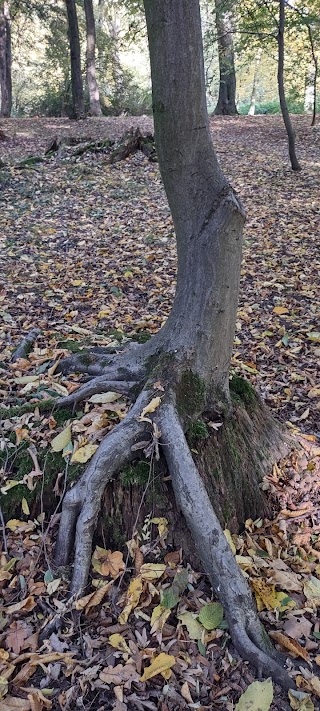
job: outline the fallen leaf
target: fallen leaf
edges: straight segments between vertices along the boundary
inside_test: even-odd
[[[143,674],[140,678],[140,682],[146,681],[155,676],[161,674],[165,679],[169,679],[171,674],[171,668],[175,663],[176,661],[174,656],[165,653],[161,653],[153,659],[149,667],[145,669]]]
[[[271,679],[261,682],[257,681],[250,684],[244,693],[243,693],[235,707],[235,711],[269,711],[271,705],[273,700],[273,685]]]
[[[71,458],[71,463],[77,462],[78,463],[86,463],[93,455],[97,450],[98,449],[98,445],[92,444],[88,444],[81,447],[74,452]]]
[[[177,617],[183,625],[187,627],[188,632],[190,639],[194,639],[196,640],[201,639],[204,632],[204,628],[193,615],[191,612],[184,612],[177,615]]]
[[[71,440],[71,425],[68,425],[65,429],[54,438],[51,442],[51,448],[52,448],[54,452],[59,452],[63,450],[69,443]]]
[[[302,658],[307,662],[309,662],[310,658],[308,653],[297,641],[293,639],[288,637],[282,633],[278,631],[271,631],[270,635],[272,639],[281,646],[295,656],[298,656]]]

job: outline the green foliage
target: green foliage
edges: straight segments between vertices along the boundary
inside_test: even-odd
[[[150,463],[145,460],[141,460],[129,466],[121,472],[120,479],[123,486],[131,486],[129,485],[143,486],[147,483],[150,473]]]
[[[198,374],[190,370],[186,370],[182,374],[177,387],[177,406],[180,413],[187,416],[191,417],[202,412],[204,406],[205,392],[205,384]]]
[[[206,440],[209,436],[209,432],[206,423],[202,419],[198,419],[190,425],[188,432],[188,437],[191,442],[194,442],[200,440]]]
[[[254,390],[249,382],[244,378],[236,374],[233,374],[230,383],[230,387],[231,395],[243,401],[246,405],[250,405],[255,401],[256,397]]]

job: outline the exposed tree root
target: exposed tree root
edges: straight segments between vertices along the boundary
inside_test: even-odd
[[[190,531],[200,557],[214,589],[224,607],[233,643],[241,655],[257,668],[260,674],[270,676],[284,688],[294,688],[294,683],[284,668],[284,660],[274,649],[260,622],[249,586],[237,564],[214,511],[204,484],[192,458],[184,433],[184,426],[180,419],[176,408],[174,392],[166,392],[161,403],[152,416],[160,433],[160,440],[171,477],[176,501]],[[79,482],[66,494],[63,505],[55,556],[56,564],[64,566],[69,563],[74,542],[75,546],[74,567],[70,593],[78,595],[83,593],[88,578],[92,551],[92,541],[105,487],[135,455],[134,445],[140,440],[145,440],[147,421],[139,419],[143,408],[152,399],[152,392],[149,387],[142,391],[126,418],[112,430],[100,446]],[[96,377],[66,398],[61,398],[57,405],[71,405],[94,393],[101,392],[111,389],[126,392],[139,383],[125,369],[127,380],[109,380],[106,375]],[[145,371],[140,358],[134,364],[140,375]],[[121,367],[114,362],[108,368],[110,372],[121,371]],[[133,363],[137,352],[118,357],[130,358]]]
[[[267,676],[271,675],[275,681],[285,688],[294,688],[294,682],[276,660],[278,656],[263,632],[249,587],[236,562],[213,509],[201,478],[195,466],[177,414],[174,405],[166,404],[161,407],[157,420],[161,433],[161,441],[171,477],[176,500],[185,518],[194,540],[200,557],[214,589],[224,607],[233,643],[241,655]]]
[[[136,343],[127,343],[124,348],[115,353],[113,348],[110,353],[109,349],[100,349],[94,348],[87,351],[76,353],[62,360],[59,364],[58,370],[66,375],[72,372],[76,372],[91,376],[105,376],[105,380],[116,381],[128,380],[133,381],[141,381],[145,374],[145,362],[144,345],[140,345]]]
[[[34,343],[41,332],[39,329],[35,328],[28,333],[18,346],[13,353],[11,359],[13,363],[20,358],[26,358],[30,352]]]
[[[135,386],[137,381],[114,381],[106,380],[105,376],[98,376],[83,384],[79,389],[67,396],[59,399],[57,404],[61,407],[68,407],[76,404],[97,393],[102,393],[110,391],[122,394],[128,395]]]
[[[124,420],[114,428],[101,444],[82,477],[73,488],[68,491],[64,499],[55,554],[55,561],[57,566],[65,566],[69,563],[74,541],[75,543],[74,568],[71,589],[71,594],[81,594],[86,586],[89,572],[92,549],[92,539],[101,504],[101,499],[107,483],[135,456],[131,448],[136,443],[139,436],[144,433],[145,439],[145,422],[140,422],[137,418],[148,401],[148,393],[143,391]]]

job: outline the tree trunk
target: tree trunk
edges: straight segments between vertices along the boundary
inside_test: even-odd
[[[84,4],[86,20],[86,33],[87,41],[86,58],[87,80],[89,94],[90,112],[92,116],[99,116],[102,114],[99,97],[99,90],[96,77],[96,69],[95,56],[96,40],[95,21],[92,0],[84,0]]]
[[[301,167],[296,156],[295,145],[295,136],[286,102],[284,84],[284,40],[285,18],[285,0],[279,0],[279,9],[278,42],[278,87],[281,110],[287,134],[289,153],[292,169],[295,171],[300,171]]]
[[[234,29],[233,24],[232,7],[230,7],[230,0],[216,0],[216,21],[218,48],[220,80],[219,83],[219,94],[217,104],[214,113],[217,115],[233,115],[237,114],[236,101],[236,78],[234,60],[233,33]]]
[[[254,71],[252,90],[251,94],[249,112],[248,110],[248,115],[255,115],[256,94],[258,74],[262,53],[262,48],[259,48],[256,53]]]
[[[75,0],[65,0],[68,20],[68,35],[70,50],[71,74],[72,93],[73,103],[73,113],[72,118],[78,120],[85,117],[83,87],[81,68],[81,56],[78,23],[76,5]]]
[[[160,449],[169,472],[176,509],[184,519],[183,530],[189,529],[196,551],[225,610],[233,643],[241,654],[260,670],[287,688],[295,685],[282,667],[261,626],[250,590],[235,560],[219,522],[231,521],[235,527],[252,510],[256,516],[265,510],[257,476],[259,460],[266,467],[278,456],[283,443],[280,430],[267,415],[251,389],[238,382],[232,398],[229,387],[229,372],[235,327],[239,284],[244,213],[238,198],[222,173],[211,141],[206,104],[199,0],[144,0],[146,14],[152,77],[155,136],[161,174],[171,210],[177,239],[178,269],[176,295],[171,313],[165,326],[146,344],[130,347],[117,355],[93,353],[86,358],[75,356],[59,366],[65,372],[76,369],[96,376],[58,404],[69,407],[97,392],[127,392],[135,402],[125,418],[103,440],[80,480],[69,490],[64,499],[55,554],[57,565],[67,565],[75,541],[72,592],[79,594],[86,585],[89,572],[93,537],[106,485],[130,464],[142,447],[155,460]],[[187,438],[202,431],[207,421],[207,427],[221,425],[221,434],[208,438],[196,462],[192,457]],[[154,410],[147,406],[156,398]],[[217,506],[217,517],[211,502]]]
[[[11,55],[11,31],[9,7],[7,2],[3,2],[0,6],[0,77],[1,99],[1,104],[0,115],[3,117],[10,117],[12,108],[12,87],[11,66],[12,62]]]

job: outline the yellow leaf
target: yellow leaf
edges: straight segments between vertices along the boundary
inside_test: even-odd
[[[168,520],[165,518],[160,518],[156,517],[156,518],[151,519],[151,523],[158,525],[159,536],[162,538],[166,536],[168,533]]]
[[[76,279],[78,280],[74,280],[71,282],[72,286],[79,286],[85,283],[80,279]]]
[[[270,584],[266,583],[263,578],[253,578],[250,582],[255,594],[257,605],[259,612],[265,608],[269,610],[282,609],[281,601],[283,598],[278,599],[280,594],[275,592],[275,585]]]
[[[12,531],[14,532],[17,528],[24,527],[25,527],[26,523],[23,521],[15,519],[10,519],[6,524],[6,528],[8,528]]]
[[[280,315],[289,313],[289,309],[285,307],[280,306],[276,306],[275,308],[274,306],[273,313]]]
[[[94,402],[92,403],[100,404],[111,403],[119,399],[121,395],[118,393],[111,391],[109,391],[105,393],[100,393],[93,395],[89,398],[89,402]]]
[[[1,488],[0,490],[2,494],[6,494],[9,490],[18,485],[24,484],[23,483],[23,482],[16,480],[7,480],[6,484],[2,487]]]
[[[283,611],[295,609],[296,605],[295,601],[291,598],[286,593],[282,592],[277,592],[276,591],[275,596],[279,603],[279,607],[277,608]]]
[[[140,571],[140,576],[142,580],[152,581],[157,579],[161,577],[166,570],[166,566],[163,564],[158,564],[146,563],[141,566]]]
[[[130,583],[126,596],[126,605],[119,617],[119,624],[125,624],[127,621],[131,611],[138,605],[143,589],[143,583],[140,577],[135,577]]]
[[[307,691],[314,694],[319,697],[320,697],[320,681],[319,677],[313,676],[311,678],[307,679],[299,675],[296,678],[296,683],[299,688],[302,688]]]
[[[182,622],[183,625],[187,627],[188,632],[190,639],[201,639],[204,632],[204,628],[192,614],[191,612],[184,612],[177,615],[178,619]]]
[[[86,446],[81,447],[75,451],[71,458],[71,463],[77,462],[80,463],[85,463],[91,458],[98,448],[98,445],[90,444],[84,445]]]
[[[8,681],[4,676],[0,676],[0,699],[3,699],[6,695],[8,691]]]
[[[54,452],[59,452],[61,451],[67,446],[71,439],[71,427],[69,424],[65,429],[52,440],[51,445],[52,448]]]
[[[233,554],[236,555],[236,548],[233,541],[231,533],[228,529],[224,529],[224,534],[228,542],[230,547]]]
[[[23,497],[21,504],[22,506],[22,510],[25,515],[29,515],[30,513],[29,505],[28,504],[27,500]]]
[[[139,418],[138,419],[142,421],[146,414],[149,414],[154,412],[159,406],[161,402],[161,398],[159,396],[152,399],[147,406],[143,409],[141,414]]]
[[[127,644],[127,643],[124,637],[120,634],[114,634],[110,635],[109,640],[108,640],[112,647],[113,647],[120,650],[121,651],[126,653],[131,654],[131,651]]]
[[[165,653],[161,653],[156,657],[154,658],[150,666],[145,669],[143,674],[140,678],[140,682],[145,681],[159,674],[160,674],[166,679],[168,679],[170,675],[167,673],[169,670],[171,675],[171,668],[175,663],[175,658],[173,655],[169,655]]]
[[[271,679],[261,682],[257,681],[250,684],[239,700],[235,708],[235,711],[269,711],[271,705],[273,700],[273,685]]]
[[[162,631],[164,625],[171,613],[171,609],[166,608],[161,605],[157,605],[153,610],[150,622],[151,628],[151,634],[154,634],[155,632]]]

